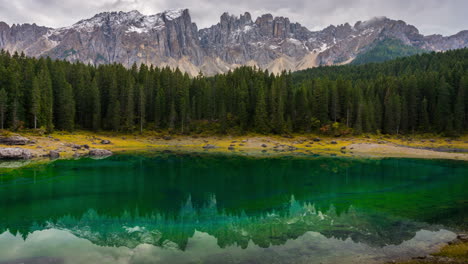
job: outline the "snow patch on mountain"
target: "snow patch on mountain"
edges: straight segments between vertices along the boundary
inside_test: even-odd
[[[287,40],[288,42],[293,44],[296,45],[302,45],[302,42],[297,39],[293,38],[288,38]]]
[[[136,21],[132,21],[131,23],[132,25],[128,28],[126,32],[129,33],[133,32],[141,34],[144,33],[148,33],[152,31],[153,30],[160,30],[164,28],[165,24],[160,14],[149,16],[144,16],[140,18]]]
[[[164,12],[164,13],[167,19],[169,20],[173,20],[178,18],[182,16],[185,9],[170,9]]]

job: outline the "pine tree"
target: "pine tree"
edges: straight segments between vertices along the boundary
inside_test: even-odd
[[[175,129],[175,125],[177,118],[177,113],[175,107],[175,103],[173,102],[172,101],[170,109],[169,122],[169,128],[171,131]]]
[[[33,77],[31,96],[31,98],[30,111],[33,116],[34,129],[37,129],[37,124],[39,114],[40,116],[41,104],[41,92],[40,81],[38,77]]]
[[[145,100],[145,90],[143,85],[139,85],[137,100],[137,104],[139,120],[139,127],[140,133],[142,133],[145,119],[145,113],[146,109]]]
[[[355,100],[354,104],[356,108],[355,112],[354,129],[354,133],[357,134],[361,134],[363,130],[363,117],[364,107],[362,95],[362,89],[358,88],[355,96]]]
[[[155,89],[156,89],[154,102],[155,106],[154,108],[155,114],[154,112],[155,120],[155,125],[157,128],[163,126],[163,118],[165,110],[164,104],[165,98],[165,94],[163,89],[160,85],[160,84],[159,80],[158,82],[157,80]]]
[[[89,97],[90,96],[91,107],[92,119],[92,129],[95,131],[99,130],[101,126],[101,102],[100,93],[97,82],[97,78],[96,77],[92,80],[91,84]]]
[[[116,73],[114,69],[112,69],[109,75],[108,84],[108,101],[106,114],[107,128],[116,131],[120,130],[120,122],[121,118],[120,109],[121,106],[119,96],[116,77]]]
[[[385,102],[384,129],[385,133],[393,134],[394,133],[398,134],[399,133],[401,118],[401,100],[400,96],[396,92],[395,87],[391,86],[388,90],[385,98]]]
[[[434,120],[435,128],[440,132],[442,132],[453,125],[449,123],[452,121],[449,117],[451,116],[450,91],[451,89],[450,85],[446,82],[444,78],[442,78],[438,87],[437,86],[436,102],[436,106],[434,116]]]
[[[238,88],[238,102],[237,107],[238,105],[237,111],[237,115],[239,119],[239,124],[242,131],[246,130],[248,122],[249,114],[248,116],[247,105],[248,88],[246,80],[242,79]]]
[[[43,68],[39,71],[38,78],[38,84],[40,88],[40,99],[41,97],[40,105],[39,124],[45,127],[48,132],[52,132],[54,127],[53,120],[53,97],[52,82],[51,77],[46,65],[39,66]]]
[[[54,70],[53,83],[53,88],[55,97],[54,104],[54,115],[56,122],[55,122],[57,129],[62,130],[66,130],[71,131],[74,129],[75,119],[75,106],[73,90],[72,86],[68,83],[66,79],[64,70],[61,65],[57,65]]]
[[[134,96],[135,82],[133,78],[134,77],[130,75],[128,76],[127,77],[126,84],[123,88],[123,100],[121,100],[125,103],[122,107],[123,111],[123,123],[124,129],[128,131],[132,131],[134,128],[135,106]]]
[[[400,133],[400,127],[402,116],[402,107],[401,98],[399,95],[395,95],[392,97],[394,110],[394,116],[396,128],[395,132],[398,134]]]
[[[459,133],[463,133],[465,126],[466,119],[465,121],[466,115],[465,103],[466,99],[466,89],[468,89],[468,79],[465,77],[461,79],[459,88],[457,93],[455,105],[454,110],[454,126],[455,130]]]
[[[257,93],[258,91],[257,97],[257,101],[255,111],[254,123],[256,128],[257,132],[262,133],[268,133],[269,131],[267,121],[267,114],[266,109],[265,94],[263,84],[261,81],[257,80],[256,85]]]
[[[418,97],[419,97],[418,93],[418,89],[416,77],[413,75],[407,79],[406,84],[407,99],[405,100],[407,105],[406,109],[407,113],[407,118],[408,130],[410,130],[413,134],[416,129],[417,129],[418,119]]]
[[[8,95],[5,89],[3,88],[1,89],[0,90],[0,129],[4,130],[2,129],[6,128],[4,126],[6,113],[8,100]]]
[[[19,129],[21,124],[20,116],[21,108],[21,104],[20,102],[22,95],[20,87],[20,68],[18,63],[16,59],[13,59],[7,69],[7,76],[9,86],[8,87],[8,93],[10,101],[9,106],[10,110],[9,112],[11,116],[11,129],[15,130]]]
[[[419,125],[419,130],[425,132],[429,131],[431,129],[430,124],[428,108],[428,100],[424,97],[422,101],[421,106],[419,117],[418,119],[420,120]]]
[[[340,112],[339,105],[339,99],[338,90],[335,82],[331,82],[331,87],[329,87],[329,91],[330,95],[329,97],[330,101],[329,106],[330,108],[329,113],[330,111],[331,120],[335,121],[336,123],[339,118],[339,110]]]
[[[21,56],[21,64],[23,69],[22,76],[21,87],[22,100],[23,108],[27,110],[27,116],[24,116],[29,126],[35,127],[37,122],[37,116],[35,117],[31,112],[31,107],[34,103],[32,101],[35,95],[33,93],[34,89],[33,88],[33,82],[35,77],[35,68],[34,61],[26,58],[22,52]],[[28,114],[32,114],[32,119],[30,119]]]

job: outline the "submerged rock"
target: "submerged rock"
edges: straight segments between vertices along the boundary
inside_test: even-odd
[[[20,168],[25,166],[31,163],[31,161],[29,160],[3,160],[5,161],[0,161],[0,168],[7,168],[11,169],[16,168]]]
[[[0,144],[11,145],[25,145],[31,142],[30,141],[28,138],[27,138],[20,136],[13,136],[9,137],[0,137]]]
[[[25,159],[31,159],[33,155],[32,155],[31,151],[27,149],[17,148],[0,148],[0,160],[6,160]]]
[[[102,149],[92,149],[94,150],[90,150],[88,154],[92,157],[104,157],[111,156],[113,153],[111,151]]]

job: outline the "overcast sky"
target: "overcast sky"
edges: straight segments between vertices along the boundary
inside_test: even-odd
[[[331,24],[335,25],[347,22],[353,24],[359,20],[365,20],[375,16],[386,16],[393,19],[400,19],[414,25],[424,34],[438,34],[449,35],[468,29],[468,0],[223,0],[66,0],[0,0],[0,20],[9,23],[32,23],[52,27],[68,26],[84,18],[88,18],[99,12],[108,11],[129,11],[135,9],[146,15],[158,13],[167,9],[182,8],[189,8],[193,21],[201,28],[217,23],[221,14],[226,11],[234,15],[238,15],[247,11],[251,13],[254,20],[259,15],[266,13],[271,13],[275,16],[288,16],[292,22],[298,22],[312,30],[319,30]]]

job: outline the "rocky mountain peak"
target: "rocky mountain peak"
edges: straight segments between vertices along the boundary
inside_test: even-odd
[[[55,29],[28,24],[10,26],[0,21],[0,48],[12,51],[23,51],[30,56],[45,56],[72,61],[80,61],[97,65],[104,63],[121,63],[127,66],[144,63],[159,66],[179,67],[183,71],[196,75],[201,71],[208,75],[225,72],[241,65],[257,66],[275,72],[286,70],[298,70],[316,66],[348,63],[378,41],[389,38],[401,40],[404,44],[427,50],[441,51],[468,46],[468,31],[463,31],[455,35],[446,37],[440,35],[422,36],[417,28],[400,20],[393,20],[386,17],[375,17],[363,22],[359,21],[352,26],[348,23],[337,25],[331,25],[320,31],[311,31],[297,22],[292,22],[286,17],[275,17],[271,14],[264,14],[253,20],[249,12],[235,16],[223,12],[218,23],[208,28],[200,29],[193,23],[188,9],[174,9],[151,15],[145,15],[135,10],[127,12],[104,12],[78,22],[71,26]]]
[[[174,20],[180,18],[187,19],[191,20],[190,16],[189,11],[188,9],[169,9],[171,10],[167,10],[159,14],[167,21],[169,21]]]

